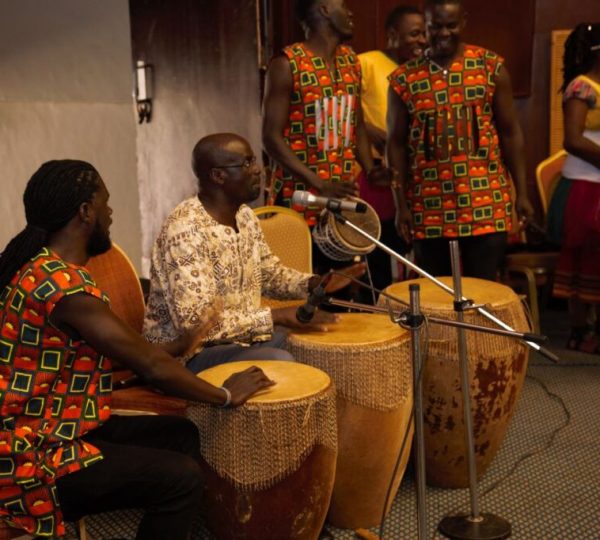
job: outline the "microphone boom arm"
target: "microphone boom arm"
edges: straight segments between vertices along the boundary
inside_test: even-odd
[[[388,247],[380,241],[354,224],[339,212],[333,212],[335,219],[347,226],[372,242],[378,247],[400,262],[414,271],[421,276],[428,279],[453,296],[455,290],[444,283],[415,264]],[[554,362],[558,362],[559,358],[554,353],[532,341],[524,338],[526,344],[531,348],[539,352]],[[513,328],[481,307],[476,307],[477,311],[483,316],[490,320],[505,330],[514,332]],[[467,300],[463,295],[462,300]]]
[[[460,328],[514,338],[523,339],[542,342],[547,341],[547,336],[530,333],[525,333],[498,328],[486,327],[469,323],[429,316],[426,316],[427,321],[436,324]],[[365,312],[391,314],[388,308],[359,303],[340,300],[330,297],[323,299],[323,303],[335,306],[354,309]],[[396,313],[392,312],[393,318],[393,322],[398,323],[404,327],[408,326],[408,319],[410,315],[408,311]]]

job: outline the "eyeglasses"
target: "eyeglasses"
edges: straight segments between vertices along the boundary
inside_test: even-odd
[[[215,166],[213,168],[221,169],[224,168],[242,168],[246,170],[249,170],[256,164],[257,160],[256,156],[254,156],[250,158],[246,158],[242,163],[238,164],[227,165]]]

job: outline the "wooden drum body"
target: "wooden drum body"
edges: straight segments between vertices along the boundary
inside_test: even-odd
[[[389,321],[387,315],[339,314],[340,322],[330,326],[328,332],[293,332],[288,338],[289,349],[298,361],[310,364],[329,373],[337,386],[338,456],[336,477],[328,519],[333,525],[345,528],[371,527],[377,525],[381,520],[386,494],[405,431],[410,424],[410,415],[412,404],[412,380],[410,360],[410,338],[408,332]],[[411,430],[395,479],[387,511],[390,507],[403,475],[409,455],[412,436]]]
[[[260,367],[277,384],[254,396],[242,407],[225,409],[201,404],[190,406],[188,415],[200,429],[201,463],[206,475],[206,493],[202,503],[207,526],[219,540],[283,538],[293,540],[317,540],[325,519],[333,486],[337,453],[337,443],[334,390],[328,375],[310,366],[284,361],[245,361],[218,365],[197,375],[218,387],[232,374],[254,365]]]
[[[422,348],[428,352],[424,367],[423,395],[427,480],[430,485],[453,488],[469,486],[459,363],[457,329],[430,323],[428,344]],[[467,350],[469,365],[471,402],[477,471],[478,477],[483,474],[500,448],[521,391],[526,371],[529,351],[527,346],[512,338],[470,331],[466,331]],[[485,304],[486,310],[518,331],[525,332],[531,330],[521,302],[512,289],[498,283],[472,278],[464,278],[462,282],[464,296],[479,304]],[[420,303],[424,314],[441,318],[457,320],[453,307],[453,297],[428,280],[418,279],[393,284],[385,291],[404,300],[409,300],[408,288],[411,283],[419,283],[421,287]],[[498,327],[473,309],[464,313],[465,322],[491,327]],[[452,278],[442,276],[441,281],[452,287]]]

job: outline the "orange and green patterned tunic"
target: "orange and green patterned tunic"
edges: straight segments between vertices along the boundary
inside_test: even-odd
[[[36,536],[53,537],[64,536],[65,529],[56,491],[55,479],[93,464],[103,458],[99,450],[81,439],[86,433],[102,424],[109,418],[112,383],[111,363],[83,341],[69,336],[53,326],[49,318],[60,299],[71,294],[86,293],[108,302],[108,298],[97,287],[85,268],[67,263],[44,247],[32,260],[26,263],[0,295],[0,517]]]
[[[290,100],[289,121],[284,131],[284,139],[296,156],[322,180],[330,182],[346,182],[354,180],[357,110],[360,91],[361,76],[360,65],[353,50],[347,46],[339,45],[336,50],[334,73],[330,73],[324,58],[314,55],[302,42],[284,48],[284,52],[289,60],[293,78],[293,88]],[[291,207],[291,198],[294,191],[308,189],[304,183],[295,179],[279,166],[276,170],[273,188],[276,204]],[[309,225],[315,225],[318,212],[313,209],[294,208],[303,213]],[[311,193],[318,194],[316,190],[310,188]]]
[[[493,103],[496,77],[504,60],[495,53],[477,46],[464,45],[464,53],[451,64],[446,75],[441,68],[425,57],[403,64],[390,75],[390,84],[406,105],[410,118],[408,143],[409,149],[409,176],[407,188],[407,200],[412,211],[415,239],[424,239],[444,237],[451,238],[480,235],[510,230],[512,206],[510,194],[510,178],[502,160],[498,136],[493,117]]]

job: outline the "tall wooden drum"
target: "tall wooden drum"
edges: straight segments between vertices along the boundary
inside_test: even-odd
[[[424,365],[423,395],[427,480],[430,485],[451,488],[460,488],[469,486],[459,365],[457,329],[432,323],[429,327],[429,342],[422,349],[429,351]],[[480,477],[490,464],[501,445],[521,391],[526,371],[529,351],[528,347],[516,339],[466,330],[467,349],[470,375],[470,387],[477,473]],[[520,299],[509,287],[493,282],[472,278],[464,278],[462,282],[464,296],[479,304],[485,304],[486,310],[519,332],[531,331]],[[410,283],[418,283],[421,288],[421,307],[424,314],[441,318],[457,320],[453,307],[453,297],[428,280],[418,279],[393,284],[385,291],[408,301]],[[491,327],[498,327],[473,309],[464,313],[465,322]],[[452,277],[441,277],[441,281],[452,287]]]
[[[288,338],[289,349],[298,361],[310,364],[329,373],[336,384],[339,450],[336,477],[328,519],[333,525],[345,528],[371,527],[380,523],[387,491],[405,431],[411,423],[410,416],[412,405],[412,376],[410,360],[410,336],[407,332],[391,322],[387,316],[363,314],[340,314],[340,322],[329,326],[329,332],[293,332]],[[409,455],[412,434],[411,430],[393,485],[388,512],[403,475]]]
[[[268,539],[313,540],[318,538],[325,519],[334,482],[337,446],[334,388],[327,374],[313,367],[292,362],[274,361],[244,361],[219,365],[201,372],[197,376],[219,387],[231,375],[252,366],[259,366],[277,384],[251,397],[242,407],[225,409],[202,404],[192,405],[187,413],[200,430],[201,463],[206,475],[206,492],[203,502],[207,527],[220,540],[232,539],[261,540]]]

